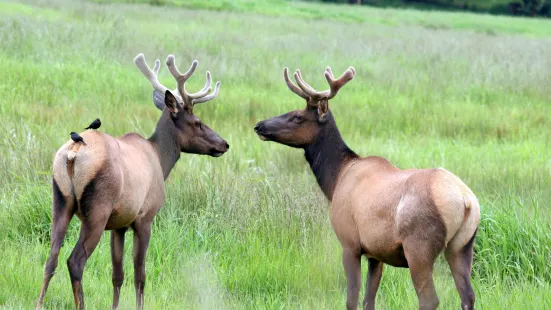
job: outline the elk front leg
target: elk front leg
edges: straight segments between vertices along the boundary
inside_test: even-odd
[[[113,271],[112,272],[113,294],[113,300],[112,309],[117,309],[119,304],[120,290],[124,280],[123,261],[125,232],[127,231],[127,228],[120,229],[111,231],[111,251]]]
[[[348,310],[353,309],[357,309],[358,305],[360,287],[361,279],[361,256],[357,251],[353,249],[349,249],[345,248],[343,251],[343,265],[345,270],[347,281],[347,299],[346,306]]]
[[[146,279],[145,270],[145,259],[149,243],[151,231],[151,223],[134,223],[134,238],[133,251],[134,267],[135,277],[136,303],[138,310],[143,310],[144,298],[145,277]]]
[[[376,296],[380,283],[383,271],[383,263],[373,258],[369,258],[368,261],[369,265],[368,266],[368,274],[366,284],[366,288],[365,295],[363,303],[363,308],[367,310],[372,310],[375,308],[375,304]]]

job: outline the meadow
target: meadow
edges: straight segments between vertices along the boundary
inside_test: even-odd
[[[551,61],[551,20],[345,6],[279,1],[211,1],[210,8],[199,1],[174,1],[163,6],[135,3],[85,2],[65,0],[28,0],[20,2],[0,2],[0,237],[0,309],[29,309],[35,305],[43,279],[43,269],[48,253],[51,222],[51,165],[56,150],[69,139],[69,131],[79,131],[97,117],[103,121],[101,131],[117,136],[133,131],[147,137],[152,134],[160,113],[151,102],[151,86],[134,66],[133,57],[142,52],[150,63],[174,53],[180,69],[188,66],[194,58],[199,60],[198,72],[211,71],[214,80],[223,82],[219,97],[194,109],[195,114],[230,143],[232,149],[220,158],[183,154],[167,181],[167,202],[155,219],[146,265],[145,308],[149,309],[344,309],[346,294],[340,247],[329,222],[329,206],[299,150],[259,140],[252,129],[256,122],[304,106],[304,101],[289,91],[282,80],[283,67],[300,68],[308,83],[319,89],[327,87],[322,72],[328,64],[339,74],[352,64],[358,75],[329,104],[345,141],[358,155],[382,155],[401,168],[445,167],[463,179],[481,200],[482,217],[475,248],[473,279],[478,309],[551,309]],[[109,309],[112,291],[108,232],[85,266],[83,284],[88,309]],[[387,268],[377,297],[377,309],[415,309],[418,303],[408,269]],[[74,218],[60,256],[59,265],[46,296],[46,309],[72,309],[74,305],[66,261],[78,237],[79,221]],[[459,309],[460,301],[446,262],[440,257],[434,274],[441,309]],[[121,309],[135,309],[130,232],[125,247],[125,281],[121,296]],[[189,81],[191,91],[202,87],[204,74],[197,74]],[[165,85],[176,85],[163,66],[160,75]]]

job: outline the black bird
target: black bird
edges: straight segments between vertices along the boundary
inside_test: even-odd
[[[87,127],[84,129],[96,129],[100,128],[101,124],[101,122],[99,118],[96,119]]]
[[[75,143],[82,142],[85,146],[86,144],[83,139],[79,134],[75,132],[71,132],[70,135],[71,135],[71,139],[75,142],[77,142]]]

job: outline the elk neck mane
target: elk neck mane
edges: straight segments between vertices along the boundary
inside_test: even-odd
[[[326,116],[326,123],[321,130],[315,142],[304,147],[306,160],[308,161],[320,187],[327,198],[331,201],[336,184],[338,175],[341,169],[352,160],[359,158],[357,154],[348,147],[342,138],[331,112],[329,112]]]
[[[171,118],[168,109],[164,108],[162,115],[158,122],[154,132],[148,140],[153,146],[158,154],[165,181],[166,180],[170,172],[180,157],[180,153],[181,151],[175,138],[176,132],[175,124]]]

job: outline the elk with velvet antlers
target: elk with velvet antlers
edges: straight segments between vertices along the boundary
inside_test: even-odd
[[[169,70],[177,82],[178,88],[172,91],[160,84],[157,77],[161,65],[157,59],[153,71],[147,65],[142,53],[134,59],[136,65],[154,87],[153,102],[162,112],[153,135],[147,140],[135,133],[128,133],[118,139],[95,130],[88,130],[81,134],[87,144],[83,145],[70,141],[63,145],[56,154],[53,166],[53,210],[50,254],[46,263],[44,280],[37,307],[42,306],[48,285],[57,266],[59,253],[70,221],[75,213],[81,222],[80,236],[67,262],[71,280],[76,308],[84,309],[82,278],[84,265],[96,247],[104,231],[111,230],[111,250],[113,270],[112,279],[113,289],[113,308],[118,308],[120,291],[124,279],[123,266],[123,254],[125,233],[130,227],[134,232],[133,258],[137,308],[142,310],[145,281],[145,258],[150,239],[152,220],[165,202],[165,181],[179,158],[181,152],[209,155],[219,157],[229,149],[228,144],[193,114],[193,105],[216,98],[220,88],[220,82],[216,83],[215,91],[211,93],[211,75],[207,72],[207,83],[201,91],[189,94],[184,85],[197,67],[197,61],[193,62],[191,68],[184,74],[180,73],[174,63],[174,56],[168,56],[166,63]]]
[[[386,159],[376,156],[361,158],[348,147],[341,137],[334,118],[327,104],[346,83],[354,78],[355,70],[351,67],[337,80],[328,66],[324,75],[331,89],[322,92],[316,91],[304,81],[298,69],[294,75],[298,87],[289,79],[287,67],[284,71],[284,78],[290,90],[306,101],[306,109],[290,112],[258,123],[254,129],[262,140],[272,141],[304,150],[305,156],[322,190],[331,203],[331,223],[343,249],[343,263],[347,280],[347,309],[357,309],[361,277],[361,256],[365,255],[369,263],[365,297],[363,303],[364,309],[374,309],[376,295],[383,271],[383,264],[399,267],[408,267],[418,296],[420,309],[435,309],[439,303],[433,281],[433,267],[436,257],[443,251],[451,269],[454,280],[461,299],[462,309],[473,309],[475,297],[470,281],[474,240],[480,217],[479,204],[474,194],[458,177],[444,169],[414,169],[402,170],[395,167]]]

